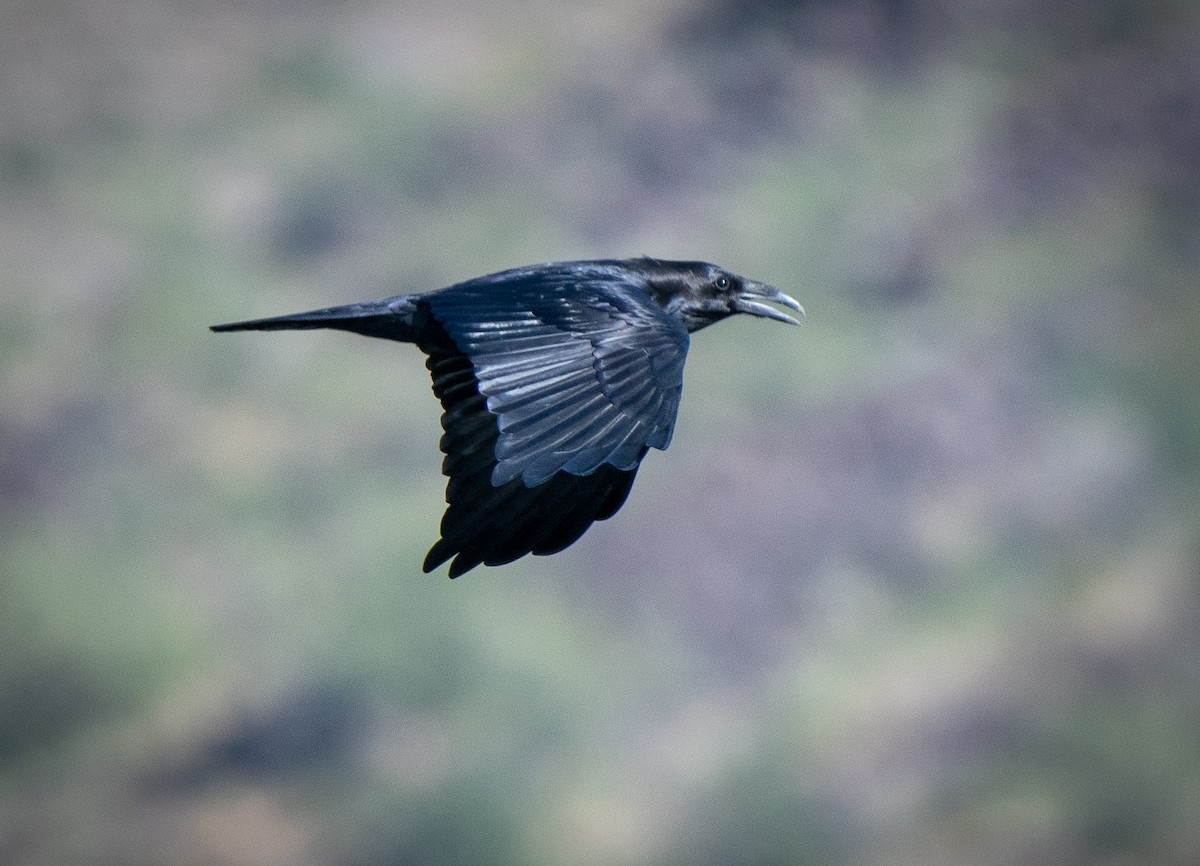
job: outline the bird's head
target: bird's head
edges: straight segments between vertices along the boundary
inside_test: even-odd
[[[660,261],[647,258],[635,261],[647,278],[654,300],[665,310],[681,322],[688,332],[693,332],[738,312],[797,325],[801,324],[799,320],[769,305],[780,304],[804,315],[804,309],[795,299],[774,287],[733,274],[715,265],[703,262]]]

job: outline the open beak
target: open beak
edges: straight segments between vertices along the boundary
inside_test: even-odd
[[[732,301],[731,308],[736,312],[767,318],[790,324],[801,325],[801,321],[771,306],[767,302],[783,305],[796,311],[803,317],[805,312],[801,304],[793,298],[774,287],[751,280],[742,280],[742,290]]]

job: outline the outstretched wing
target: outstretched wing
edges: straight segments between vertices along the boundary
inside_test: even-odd
[[[635,477],[638,460],[645,452],[645,446],[630,470],[603,464],[588,476],[559,472],[538,486],[530,487],[518,476],[496,486],[493,482],[499,433],[496,416],[489,411],[468,357],[446,343],[431,347],[427,365],[432,375],[434,391],[444,407],[441,449],[445,454],[442,471],[449,477],[446,495],[448,508],[441,522],[441,537],[428,554],[422,567],[427,573],[454,556],[448,574],[453,578],[480,564],[499,565],[529,554],[552,554],[570,545],[595,521],[611,517],[623,504]]]
[[[627,285],[616,271],[600,267],[584,272],[543,267],[513,271],[457,285],[426,296],[434,317],[469,360],[481,394],[498,427],[491,481],[498,488],[518,478],[532,488],[562,472],[585,477],[605,466],[625,471],[635,470],[648,447],[667,448],[678,410],[688,338],[683,327],[654,303],[642,287]]]

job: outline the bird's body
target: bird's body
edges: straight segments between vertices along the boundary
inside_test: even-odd
[[[273,318],[215,326],[214,331],[331,328],[416,344],[426,355],[435,393],[443,407],[443,472],[449,479],[440,537],[423,562],[427,572],[453,557],[449,572],[452,578],[480,564],[499,565],[528,554],[552,554],[574,543],[593,522],[613,516],[626,499],[641,460],[651,447],[665,449],[670,441],[679,403],[689,333],[738,312],[797,323],[765,302],[780,303],[803,312],[798,302],[774,288],[736,276],[708,263],[635,259],[552,263],[504,271],[433,291]]]

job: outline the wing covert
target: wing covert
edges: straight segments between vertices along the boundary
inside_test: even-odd
[[[632,292],[612,274],[599,270],[590,274],[520,271],[458,285],[427,296],[432,312],[461,351],[469,358],[488,411],[496,416],[498,428],[492,484],[498,487],[519,476],[527,487],[544,483],[559,471],[584,476],[607,464],[620,471],[633,471],[648,447],[665,448],[669,443],[678,409],[688,338],[685,329],[641,292]]]

